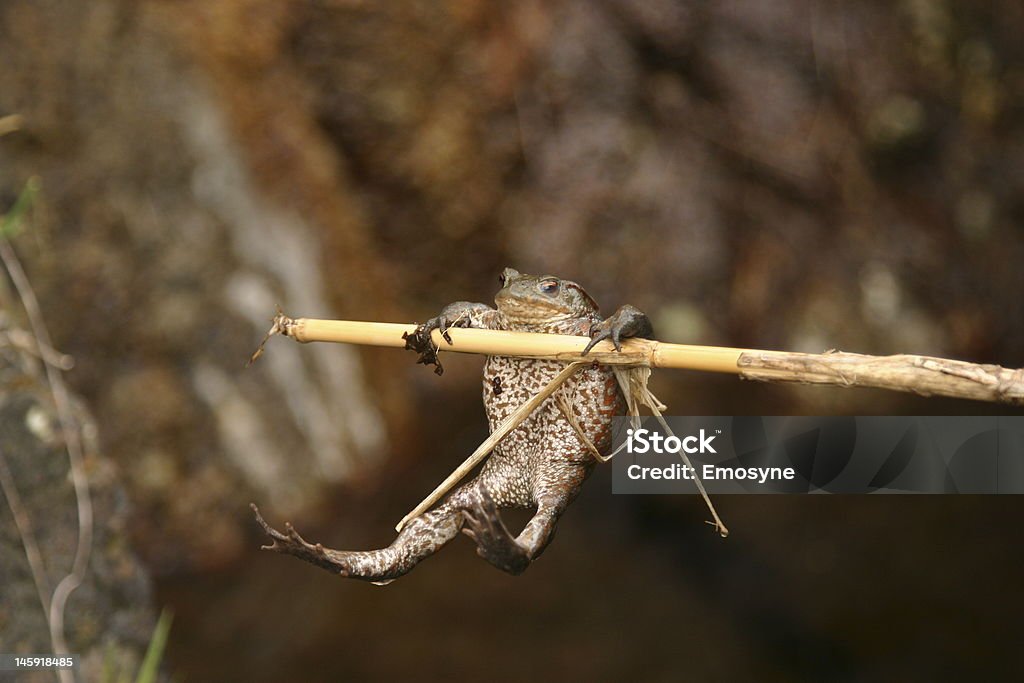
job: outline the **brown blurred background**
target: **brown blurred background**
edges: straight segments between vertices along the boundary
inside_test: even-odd
[[[0,117],[16,116],[0,139],[0,213],[9,210],[30,176],[40,181],[29,229],[13,238],[59,350],[75,357],[67,380],[96,436],[87,446],[100,532],[90,580],[69,602],[69,642],[82,653],[116,644],[130,655],[144,647],[156,609],[176,613],[164,670],[190,681],[479,680],[1005,680],[1018,670],[1022,503],[1015,497],[734,497],[717,501],[733,535],[725,542],[712,535],[699,499],[611,496],[609,471],[599,470],[569,512],[545,557],[520,578],[507,577],[476,558],[468,541],[459,541],[387,589],[341,580],[295,560],[263,553],[247,504],[257,500],[271,521],[293,520],[306,537],[353,550],[389,544],[394,523],[485,436],[477,357],[450,358],[440,379],[401,351],[273,343],[253,369],[242,368],[278,304],[295,316],[421,321],[454,299],[491,300],[502,266],[576,279],[609,311],[627,301],[650,313],[661,340],[808,351],[912,352],[1024,367],[1024,6],[1019,2],[673,2],[669,0],[374,2],[355,0],[4,0],[0,5]],[[1008,412],[1002,407],[868,391],[752,385],[726,377],[662,371],[652,387],[676,414],[954,414]],[[21,433],[33,405],[49,406],[34,374],[0,358],[0,442],[45,536],[49,570],[59,579],[73,551],[74,510],[62,452]],[[28,645],[47,652],[45,624],[7,508],[0,507],[0,652]],[[35,448],[54,457],[57,485],[36,491]],[[21,311],[9,305],[4,325],[26,327]]]

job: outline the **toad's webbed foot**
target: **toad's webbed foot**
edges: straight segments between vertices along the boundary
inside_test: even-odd
[[[438,348],[434,346],[431,334],[434,330],[440,330],[443,338],[449,344],[453,343],[448,331],[451,327],[472,327],[472,314],[481,310],[490,310],[487,306],[483,304],[460,301],[450,304],[443,309],[440,314],[419,325],[412,333],[404,333],[402,338],[406,341],[404,349],[416,351],[419,355],[417,363],[428,365],[435,365],[435,374],[442,375],[444,370],[437,356]]]
[[[590,332],[591,340],[582,352],[584,356],[599,342],[606,339],[610,339],[616,350],[621,352],[621,340],[632,337],[651,338],[653,334],[653,327],[648,317],[638,309],[630,305],[623,305],[610,318],[592,326]]]
[[[264,520],[255,504],[249,505],[254,513],[257,521],[271,540],[271,545],[261,546],[261,549],[292,555],[342,576],[349,576],[350,568],[344,557],[344,553],[330,549],[326,549],[320,544],[310,544],[303,539],[290,523],[285,523],[285,533],[281,533],[272,527]]]
[[[520,545],[508,530],[501,518],[495,502],[485,488],[481,487],[475,494],[473,504],[462,511],[466,523],[461,531],[476,542],[478,555],[496,567],[514,575],[521,574],[531,562],[528,551]]]

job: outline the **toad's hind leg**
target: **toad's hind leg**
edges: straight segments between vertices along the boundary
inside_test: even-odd
[[[580,486],[588,470],[584,466],[564,479],[561,488],[540,491],[537,496],[537,510],[518,536],[512,536],[501,518],[498,507],[485,486],[481,486],[472,496],[472,504],[464,510],[466,524],[462,531],[476,542],[478,555],[500,569],[514,575],[522,573],[544,550],[553,538],[558,519],[578,493]]]
[[[409,521],[389,547],[370,551],[341,551],[306,542],[290,524],[286,524],[285,533],[278,532],[264,521],[255,506],[252,506],[258,522],[272,541],[265,549],[297,557],[339,575],[384,584],[408,572],[422,560],[436,552],[458,535],[463,523],[462,509],[466,495],[459,490],[437,508]]]

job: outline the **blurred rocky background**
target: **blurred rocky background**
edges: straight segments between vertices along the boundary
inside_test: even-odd
[[[913,352],[1021,367],[1024,363],[1024,10],[1019,1],[673,2],[669,0],[373,2],[358,0],[4,0],[0,5],[0,214],[11,207],[31,177],[40,185],[26,228],[13,238],[59,350],[76,360],[66,380],[97,428],[90,480],[98,494],[97,533],[145,568],[93,610],[103,637],[141,648],[159,607],[176,612],[165,668],[190,680],[495,679],[678,680],[680,676],[767,680],[999,678],[1013,667],[1022,554],[1013,541],[1024,509],[1014,498],[730,498],[718,504],[734,534],[725,542],[711,535],[699,500],[611,496],[609,473],[600,470],[561,524],[558,541],[519,579],[498,574],[460,541],[388,589],[341,581],[296,561],[264,554],[246,505],[255,499],[271,521],[290,519],[309,537],[337,547],[368,548],[390,543],[393,524],[484,437],[477,358],[451,358],[441,379],[400,352],[276,341],[253,368],[243,368],[278,304],[294,316],[421,321],[454,299],[490,300],[504,265],[579,280],[608,311],[628,301],[650,312],[661,340],[810,351]],[[1004,412],[1002,407],[867,391],[753,385],[727,377],[662,372],[652,387],[676,414],[950,414]],[[24,497],[39,517],[61,487],[35,478],[35,443],[21,437],[35,393],[3,358],[0,440]],[[0,508],[0,644],[44,618],[14,594],[32,596],[9,508]],[[139,614],[117,628],[107,618],[120,608]],[[103,552],[95,552],[91,573],[106,578]],[[10,305],[10,326],[25,328],[22,310]]]

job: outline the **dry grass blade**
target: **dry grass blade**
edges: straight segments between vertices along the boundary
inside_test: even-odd
[[[627,400],[629,415],[635,419],[639,418],[639,406],[646,406],[656,418],[667,435],[674,436],[662,413],[668,408],[649,390],[648,384],[651,372],[649,367],[616,368],[616,374]],[[680,451],[680,457],[693,474],[693,480],[713,519],[710,523],[722,538],[728,537],[729,530],[721,519],[691,461],[685,452]]]

